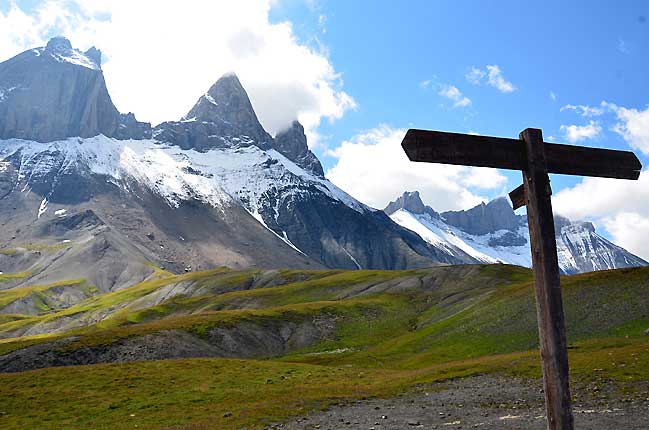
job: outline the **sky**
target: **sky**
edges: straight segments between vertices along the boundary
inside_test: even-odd
[[[425,203],[439,211],[464,209],[504,194],[521,184],[521,172],[452,166],[409,163],[399,145],[408,127],[516,138],[525,127],[541,128],[546,141],[635,151],[645,167],[649,162],[649,1],[508,1],[364,1],[302,0],[180,1],[72,0],[16,1],[0,0],[0,62],[34,46],[43,46],[51,35],[65,35],[79,50],[95,46],[103,51],[103,69],[111,95],[120,112],[133,111],[139,119],[154,123],[181,118],[214,81],[227,72],[236,72],[247,91],[262,124],[273,135],[297,118],[305,125],[310,146],[322,161],[328,178],[364,203],[379,209],[405,191],[419,190]],[[639,181],[552,176],[553,204],[557,214],[593,221],[599,231],[620,245],[649,260],[649,174],[642,174]]]

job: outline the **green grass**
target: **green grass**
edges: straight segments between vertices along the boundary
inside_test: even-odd
[[[528,350],[537,347],[536,313],[530,271],[511,265],[453,267],[405,271],[280,271],[274,279],[285,283],[273,287],[249,289],[261,272],[219,269],[151,280],[129,288],[95,297],[64,310],[37,316],[0,322],[0,332],[77,315],[116,309],[112,316],[94,325],[73,330],[66,334],[98,339],[108,343],[127,337],[174,329],[196,332],[193,327],[203,325],[233,324],[244,319],[262,318],[267,324],[286,317],[285,312],[300,312],[325,305],[337,312],[370,299],[374,311],[338,320],[334,336],[303,349],[292,351],[281,360],[328,365],[348,364],[383,367],[388,363],[393,367],[409,369],[463,359]],[[639,335],[649,328],[649,296],[646,292],[649,285],[649,268],[601,272],[563,278],[564,305],[567,315],[569,342],[605,337]],[[196,296],[177,295],[155,306],[138,308],[131,304],[166,285],[189,283]],[[22,347],[25,343],[44,342],[64,334],[46,335],[25,338],[0,340],[0,353]],[[384,286],[406,281],[419,282],[432,276],[426,287],[404,290],[385,290]]]
[[[0,282],[5,282],[12,281],[18,279],[22,279],[27,277],[31,275],[31,273],[29,272],[19,272],[15,273],[6,273],[0,274]]]
[[[186,429],[261,429],[266,425],[344,401],[372,397],[385,397],[416,388],[422,384],[486,373],[497,372],[515,376],[538,378],[540,374],[537,351],[528,351],[434,365],[415,370],[404,370],[315,365],[269,361],[217,359],[174,360],[57,368],[12,374],[0,374],[0,393],[3,429],[56,429],[60,428],[127,429],[156,429],[163,428]],[[573,382],[585,383],[610,380],[626,390],[649,379],[649,342],[645,337],[582,342],[569,352]]]
[[[110,318],[68,332],[0,340],[0,355],[23,347],[73,335],[78,337],[60,348],[70,351],[84,348],[103,347],[123,339],[169,330],[182,330],[207,340],[212,327],[235,327],[245,323],[275,331],[283,324],[327,319],[336,323],[332,334],[309,346],[269,360],[192,359],[53,368],[0,376],[0,422],[5,429],[105,428],[116,429],[200,429],[257,428],[342,401],[375,396],[390,396],[432,382],[492,372],[527,378],[540,378],[535,306],[531,272],[511,265],[447,267],[405,271],[232,271],[225,268],[173,276],[161,271],[147,281],[119,291],[95,296],[67,309],[35,316],[0,315],[0,332],[75,316],[114,311]],[[649,380],[649,336],[642,335],[649,327],[649,267],[563,277],[562,282],[570,347],[571,377],[575,383],[612,383],[625,395],[633,395],[638,386]],[[186,294],[171,297],[154,306],[142,304],[162,287],[189,286]],[[46,287],[0,291],[0,303],[13,297],[46,294]]]
[[[53,288],[69,286],[81,286],[85,283],[85,279],[77,279],[73,280],[66,280],[43,285],[37,285],[15,288],[0,291],[0,310],[15,301],[24,298],[24,297],[38,295],[39,293],[43,293]],[[48,306],[45,310],[49,310]]]
[[[35,243],[17,245],[16,248],[21,248],[32,251],[40,251],[51,252],[63,249],[71,248],[75,244],[72,242],[68,242],[64,243],[57,243],[53,244]]]

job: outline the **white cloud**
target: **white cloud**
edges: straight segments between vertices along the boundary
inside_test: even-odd
[[[649,154],[649,107],[644,110],[631,109],[608,104],[615,111],[619,122],[615,125],[613,129],[624,138],[631,147],[639,150],[645,154]]]
[[[482,69],[472,66],[470,71],[465,76],[468,82],[477,85],[485,83],[504,93],[509,93],[516,90],[515,86],[504,78],[502,71],[498,65],[486,65],[484,69]]]
[[[407,190],[419,190],[423,200],[438,211],[465,209],[478,204],[486,199],[476,194],[476,190],[497,190],[505,184],[506,178],[495,169],[410,162],[400,144],[407,130],[381,126],[374,129],[364,132],[341,144],[328,154],[338,159],[335,166],[327,172],[327,178],[359,200],[375,208],[382,208]]]
[[[568,110],[574,111],[584,117],[592,117],[601,116],[605,114],[612,113],[616,115],[617,122],[612,126],[612,130],[620,134],[632,148],[637,149],[645,154],[649,154],[649,106],[642,110],[623,107],[606,101],[602,101],[599,106],[575,105],[569,104],[560,108],[561,112]],[[576,126],[560,126],[568,135],[578,140],[588,137],[593,137],[601,132],[601,128],[598,123],[590,121],[589,125],[580,127]]]
[[[484,77],[486,76],[486,72],[474,66],[472,66],[470,71],[467,73],[465,77],[466,77],[467,81],[475,85],[479,85]]]
[[[584,117],[592,117],[604,115],[605,111],[606,103],[602,101],[602,105],[598,106],[576,105],[568,104],[560,108],[560,112],[563,112],[569,110],[575,111],[579,114]]]
[[[456,87],[452,85],[443,85],[438,94],[452,101],[454,108],[461,107],[465,107],[471,105],[471,100],[462,94],[460,90]]]
[[[512,92],[516,89],[514,85],[510,82],[505,79],[498,65],[487,65],[486,67],[488,71],[488,83],[495,88],[502,92],[507,93]]]
[[[607,231],[609,231],[614,239],[615,243],[646,260],[649,261],[649,215],[632,212],[620,212],[611,217],[604,218],[602,221]]]
[[[575,143],[585,139],[591,139],[599,136],[602,130],[601,126],[596,122],[590,120],[589,124],[581,126],[577,125],[561,125],[560,128],[564,133],[564,136],[567,141],[571,143]]]
[[[556,101],[557,96],[556,95],[553,91],[550,91],[549,95],[551,100],[554,101]]]
[[[585,178],[576,186],[562,190],[553,197],[553,206],[556,212],[573,219],[590,219],[603,226],[611,235],[614,242],[645,259],[649,260],[649,170],[643,170],[638,181],[632,181],[598,178]]]
[[[6,14],[0,13],[0,59],[8,58],[23,50],[44,44],[49,34],[61,34],[69,38],[75,47],[86,49],[94,45],[101,49],[105,57],[104,71],[111,96],[120,111],[133,111],[139,119],[156,123],[180,118],[221,75],[230,71],[236,72],[249,94],[262,124],[273,134],[298,117],[312,137],[323,118],[334,120],[356,106],[354,100],[342,90],[342,79],[331,63],[324,49],[309,46],[297,40],[290,22],[270,23],[269,16],[272,0],[243,0],[235,2],[206,2],[198,0],[175,1],[129,0],[47,0],[39,5],[34,13],[26,14],[14,3]]]

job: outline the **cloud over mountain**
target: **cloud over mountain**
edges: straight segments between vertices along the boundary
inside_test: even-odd
[[[16,53],[34,46],[42,46],[53,32],[68,37],[84,50],[93,45],[101,46],[105,61],[103,66],[108,86],[114,101],[120,111],[133,111],[142,119],[153,123],[180,118],[195,103],[195,97],[225,72],[234,71],[245,82],[253,105],[264,127],[272,134],[289,127],[294,119],[299,119],[311,137],[316,137],[315,131],[322,118],[336,119],[355,106],[355,100],[342,89],[342,79],[329,60],[325,49],[305,43],[297,38],[290,22],[271,22],[269,15],[272,4],[271,0],[246,0],[234,2],[205,2],[196,0],[160,2],[153,1],[47,0],[28,14],[13,2],[5,13],[0,10],[0,61]]]

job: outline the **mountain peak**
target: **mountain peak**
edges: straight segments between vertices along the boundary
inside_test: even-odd
[[[32,51],[40,55],[40,53],[46,53],[45,57],[49,57],[59,63],[65,63],[83,67],[94,70],[101,70],[101,52],[93,46],[84,53],[74,48],[69,40],[64,37],[58,36],[50,39],[45,47]]]
[[[73,49],[70,41],[64,37],[58,36],[50,39],[46,46],[46,50],[53,52],[60,52],[69,50]]]
[[[470,234],[482,235],[494,232],[500,230],[515,230],[521,223],[521,218],[515,214],[508,200],[504,197],[499,197],[485,204],[484,202],[468,210],[445,212],[441,214],[444,220],[449,224],[459,228]]]
[[[324,177],[324,172],[320,162],[313,152],[309,150],[307,143],[307,138],[304,132],[304,127],[295,119],[289,128],[278,133],[275,138],[275,149],[283,155],[301,167],[315,174],[320,177]]]
[[[389,203],[384,210],[386,214],[390,215],[399,210],[399,209],[403,209],[414,214],[420,214],[427,213],[435,217],[438,215],[433,209],[425,205],[422,201],[418,191],[409,192],[405,191],[399,198]]]
[[[260,124],[247,93],[241,84],[236,74],[232,73],[227,73],[217,80],[204,95],[200,97],[196,104],[183,119],[217,123],[226,123],[237,128],[241,135],[250,137],[262,145],[266,142],[271,142],[272,139]]]
[[[102,53],[95,48],[91,48],[85,53],[73,48],[69,40],[63,37],[54,37],[43,47],[31,49],[0,63],[0,139],[13,138],[46,142],[73,137],[92,137],[100,134],[118,138],[135,138],[150,135],[150,124],[140,123],[120,114],[111,101],[100,66]]]

